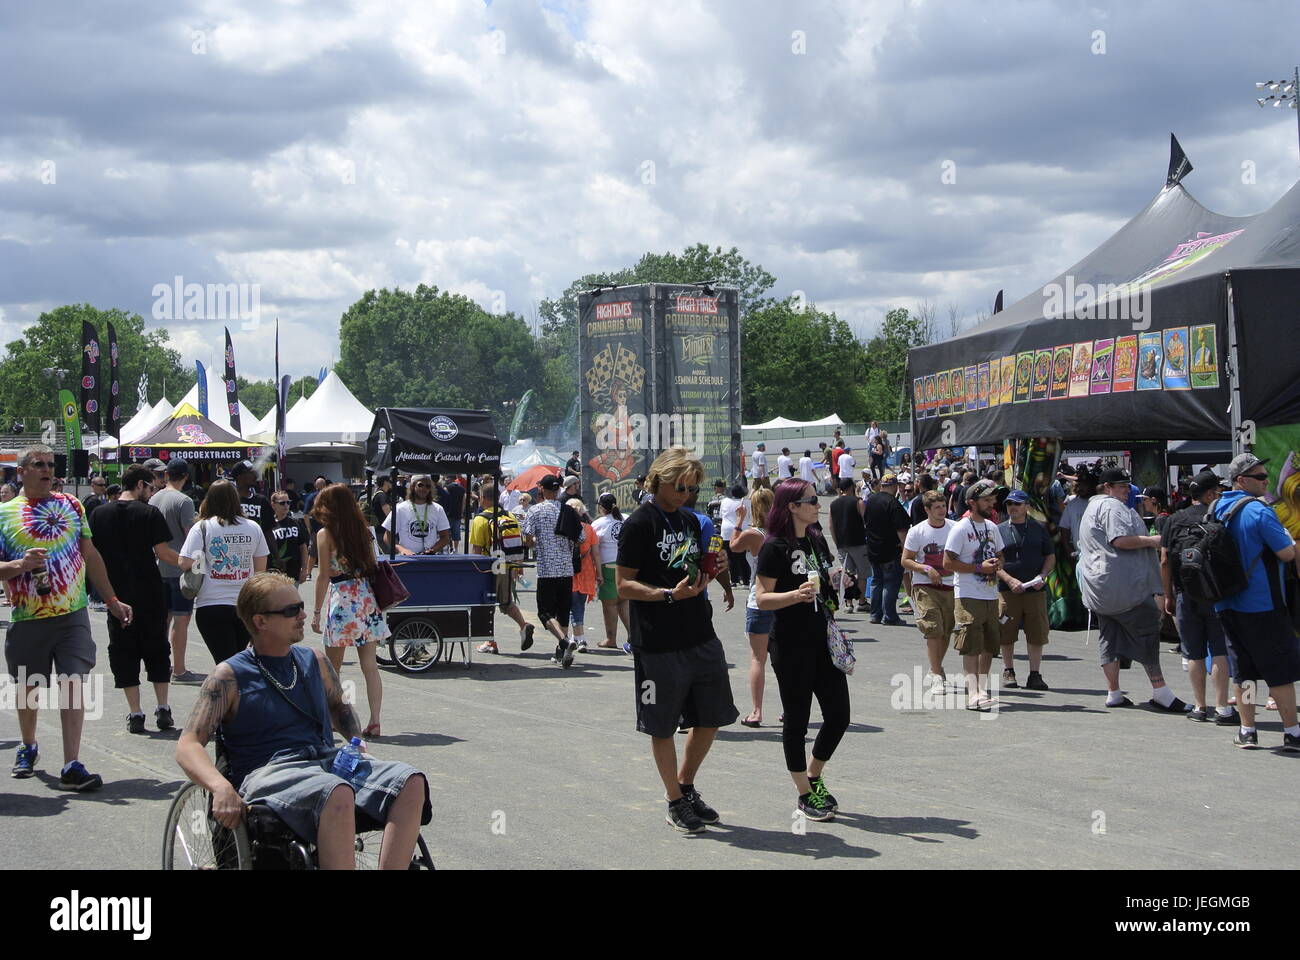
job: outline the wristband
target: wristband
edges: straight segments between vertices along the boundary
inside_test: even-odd
[[[673,591],[665,589],[667,590],[663,590],[664,599],[666,603],[671,604],[674,602]]]
[[[117,602],[118,598],[115,596],[113,596],[108,598],[105,602],[105,606],[114,602]]]

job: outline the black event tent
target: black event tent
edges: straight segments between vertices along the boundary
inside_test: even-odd
[[[1244,429],[1300,422],[1300,369],[1293,340],[1300,311],[1300,183],[1294,186],[1268,210],[1251,217],[1227,217],[1204,208],[1179,182],[1190,167],[1175,140],[1167,183],[1140,213],[1098,248],[1050,282],[973,329],[942,343],[914,348],[908,354],[913,395],[913,444],[916,449],[999,442],[1007,438],[1048,436],[1078,442],[1230,438]],[[1016,373],[1010,389],[994,392],[1003,370]],[[960,400],[951,388],[957,378],[962,381]],[[1239,403],[1229,403],[1238,388]]]
[[[366,445],[367,466],[375,473],[394,468],[407,474],[464,472],[498,474],[500,469],[501,441],[497,438],[490,414],[484,411],[462,409],[378,408]]]

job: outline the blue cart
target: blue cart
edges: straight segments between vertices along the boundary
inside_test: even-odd
[[[462,644],[462,663],[467,669],[472,663],[473,641],[491,639],[494,635],[494,618],[496,606],[494,558],[487,556],[448,554],[399,556],[392,561],[394,570],[411,595],[407,600],[389,609],[386,614],[391,633],[389,641],[389,663],[407,672],[423,672],[441,659],[452,660],[452,644]]]

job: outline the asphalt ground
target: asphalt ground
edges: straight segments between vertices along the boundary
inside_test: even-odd
[[[585,652],[568,671],[548,662],[552,649],[540,632],[534,649],[521,655],[516,626],[498,615],[501,656],[474,654],[474,665],[440,664],[419,675],[384,669],[383,737],[372,744],[374,755],[409,762],[430,775],[435,816],[423,832],[440,869],[605,868],[1093,868],[1186,870],[1240,865],[1242,850],[1268,851],[1292,829],[1298,755],[1234,749],[1232,730],[1146,709],[1150,689],[1140,668],[1124,672],[1124,686],[1138,708],[1107,711],[1094,634],[1052,632],[1042,670],[1051,691],[1000,690],[1000,709],[987,715],[968,712],[960,695],[938,704],[908,704],[924,671],[923,641],[914,627],[873,627],[863,615],[841,618],[856,633],[858,666],[851,679],[852,725],[824,775],[841,808],[835,822],[809,824],[793,816],[796,793],[784,768],[775,677],[768,666],[763,728],[723,728],[696,781],[701,793],[722,814],[722,824],[693,837],[670,829],[647,737],[635,731],[633,664],[621,651]],[[177,734],[154,731],[152,690],[143,693],[150,731],[134,736],[125,729],[126,706],[107,671],[105,614],[92,614],[104,691],[101,717],[87,721],[80,758],[106,781],[100,791],[76,795],[55,789],[61,757],[58,714],[43,710],[38,724],[41,755],[37,777],[16,781],[0,773],[0,867],[157,869],[167,807],[184,780],[172,757]],[[749,710],[743,591],[728,613],[713,586],[714,619],[731,663],[731,686],[742,717]],[[18,744],[16,715],[0,709],[0,754],[7,769]],[[1176,654],[1163,653],[1164,670],[1176,694],[1190,701],[1190,685]],[[175,685],[170,698],[179,724],[188,716],[199,688]],[[1260,711],[1260,746],[1279,747],[1282,733],[1276,714]],[[212,663],[191,624],[189,667],[207,673]],[[599,606],[588,606],[589,643],[603,638]],[[364,691],[354,656],[348,655],[342,676]],[[959,674],[959,658],[951,650],[945,661],[950,677]],[[1017,647],[1020,682],[1027,674],[1023,642]],[[525,592],[521,604],[531,619],[533,595]],[[358,716],[368,719],[362,691]]]

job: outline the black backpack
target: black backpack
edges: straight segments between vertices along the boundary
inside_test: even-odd
[[[1179,537],[1179,579],[1183,592],[1192,599],[1209,603],[1217,602],[1241,592],[1248,586],[1254,563],[1249,571],[1245,569],[1236,543],[1226,526],[1249,502],[1264,502],[1257,497],[1245,497],[1232,506],[1222,519],[1215,517],[1213,509],[1207,510],[1204,520],[1189,526],[1184,534]]]

